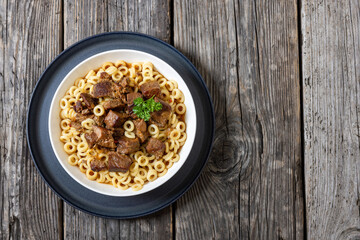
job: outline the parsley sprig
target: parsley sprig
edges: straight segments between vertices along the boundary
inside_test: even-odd
[[[141,98],[142,97],[137,98],[133,101],[135,106],[134,105],[133,111],[138,117],[145,120],[145,121],[149,121],[151,112],[158,111],[162,109],[162,104],[159,102],[155,102],[154,97],[154,96],[149,99],[145,101]]]

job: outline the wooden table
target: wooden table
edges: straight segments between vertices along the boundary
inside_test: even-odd
[[[139,1],[123,0],[83,1],[58,0],[34,1],[20,1],[0,0],[0,180],[0,239],[246,239],[360,239],[360,2],[356,0],[343,1],[303,0],[248,0],[234,1],[230,0],[184,1],[179,0]],[[41,73],[54,57],[76,41],[98,33],[121,30],[142,32],[155,36],[175,46],[193,62],[204,78],[212,96],[216,114],[216,135],[212,154],[204,171],[193,187],[174,204],[153,215],[131,220],[110,220],[88,215],[69,206],[56,196],[44,183],[31,160],[27,146],[25,131],[26,112],[32,90]]]

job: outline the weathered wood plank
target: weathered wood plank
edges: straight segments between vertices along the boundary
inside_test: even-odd
[[[166,41],[170,41],[170,32],[169,1],[165,0],[152,2],[148,1],[77,1],[75,2],[64,0],[64,43],[65,47],[85,37],[108,31],[135,31],[150,34]],[[64,207],[64,223],[65,239],[169,239],[172,237],[171,226],[171,206],[155,214],[142,218],[131,220],[112,220],[99,218],[81,212],[65,204]]]
[[[302,49],[304,102],[303,107],[304,114],[305,158],[305,174],[307,225],[308,239],[360,239],[360,70],[360,38],[359,34],[360,24],[360,4],[358,0],[342,1],[315,1],[303,0],[301,13],[302,23],[303,45]]]
[[[202,1],[201,6],[195,1],[186,1],[174,0],[174,45],[189,57],[202,74],[209,88],[214,102],[216,115],[216,134],[213,152],[208,164],[200,178],[187,194],[177,201],[175,215],[176,239],[302,239],[304,235],[301,146],[300,94],[297,1],[246,1]]]
[[[0,239],[57,239],[62,233],[62,227],[58,226],[60,214],[59,213],[60,201],[44,183],[33,164],[27,148],[25,128],[27,108],[31,93],[38,78],[43,70],[60,51],[59,37],[60,9],[59,1],[12,1],[0,0],[0,7],[0,119]]]

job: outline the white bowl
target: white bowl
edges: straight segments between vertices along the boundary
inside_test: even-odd
[[[139,51],[124,49],[103,52],[95,55],[85,60],[72,69],[66,76],[58,87],[51,103],[49,117],[49,132],[51,144],[55,154],[59,162],[67,173],[75,180],[82,185],[87,188],[98,193],[114,196],[132,196],[141,194],[152,190],[158,187],[173,177],[185,162],[190,152],[194,142],[196,129],[196,112],[194,102],[189,90],[186,84],[179,74],[170,66],[162,60],[150,54]],[[104,184],[89,180],[80,170],[77,166],[71,166],[67,161],[68,155],[63,148],[63,144],[60,140],[61,131],[60,128],[60,108],[59,104],[61,99],[77,78],[85,76],[91,69],[97,69],[106,61],[114,62],[118,60],[123,60],[127,62],[141,62],[150,61],[158,71],[168,79],[177,81],[179,89],[182,91],[185,97],[185,103],[187,110],[185,120],[187,127],[187,139],[179,154],[180,160],[171,167],[165,175],[152,182],[146,183],[140,191],[133,191],[132,189],[122,190],[108,184]]]

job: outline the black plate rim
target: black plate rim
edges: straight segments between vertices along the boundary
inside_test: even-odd
[[[161,210],[170,205],[176,201],[182,196],[190,189],[200,176],[205,166],[208,161],[211,151],[213,145],[215,133],[215,121],[214,106],[208,89],[206,85],[204,80],[196,68],[190,60],[178,50],[173,46],[158,38],[145,34],[136,32],[126,31],[114,31],[112,32],[107,32],[94,35],[85,38],[81,40],[76,42],[64,50],[53,59],[47,66],[38,79],[33,90],[31,94],[29,103],[27,107],[26,130],[26,135],[27,143],[32,160],[38,172],[43,180],[50,189],[61,199],[74,208],[89,214],[95,216],[101,217],[109,219],[129,219],[136,218],[148,215],[156,212]],[[193,69],[204,88],[208,99],[210,104],[211,115],[212,119],[211,120],[212,126],[210,134],[211,134],[211,139],[209,147],[209,150],[206,155],[203,164],[197,173],[193,181],[180,193],[170,201],[160,207],[151,210],[147,212],[142,213],[129,216],[110,216],[102,214],[92,212],[80,206],[74,204],[66,199],[56,190],[50,185],[39,168],[34,156],[29,137],[29,119],[30,111],[37,88],[44,76],[49,70],[52,65],[57,62],[59,58],[71,50],[78,45],[89,40],[108,35],[117,35],[119,34],[125,34],[134,35],[151,39],[159,42],[163,45],[169,48],[181,56],[189,65]]]

